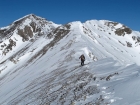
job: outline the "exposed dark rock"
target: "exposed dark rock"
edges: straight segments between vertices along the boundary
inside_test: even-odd
[[[115,34],[119,35],[120,36],[124,36],[126,32],[126,34],[131,34],[132,32],[133,31],[129,28],[123,25],[121,26],[123,27],[121,27],[117,29],[116,28]],[[107,22],[104,24],[113,29],[115,29],[114,25],[115,26],[120,23],[114,22]]]
[[[11,49],[12,51],[12,47],[15,46],[16,46],[16,42],[11,39],[9,39],[9,43],[5,49],[4,49],[3,53],[5,56],[7,52],[8,53]]]
[[[119,35],[120,36],[124,36],[126,32],[126,34],[131,34],[132,32],[133,31],[129,28],[124,26],[123,27],[116,29],[115,34]]]
[[[47,38],[51,39],[53,36],[52,32],[51,34],[50,32],[47,36]]]
[[[132,32],[133,31],[129,28],[124,26],[125,27],[124,30],[127,34],[131,34]]]
[[[115,26],[119,23],[115,22],[106,22],[105,25],[110,26]]]
[[[23,42],[26,41],[28,41],[30,36],[31,39],[33,37],[33,33],[31,29],[31,27],[27,26],[26,25],[24,29],[18,29],[18,34],[23,38]]]
[[[7,30],[5,29],[1,30],[0,31],[0,38],[4,37],[4,32]]]
[[[71,25],[69,24],[65,24],[64,27],[67,27],[65,28],[70,29],[71,27]]]
[[[137,42],[140,42],[140,37],[137,37]]]
[[[111,78],[112,77],[115,75],[116,75],[120,74],[117,72],[113,74],[110,74],[110,75],[106,77],[106,81],[109,81]]]
[[[132,47],[132,44],[129,42],[125,42],[127,43],[127,47]]]
[[[132,39],[135,40],[136,40],[136,36],[132,36]]]
[[[24,31],[27,36],[28,34],[31,39],[33,37],[33,33],[31,29],[31,27],[27,26],[25,26]]]
[[[123,35],[124,37],[124,30],[123,30],[119,28],[120,29],[116,29],[115,34],[119,35],[119,36]]]
[[[33,32],[36,32],[36,23],[35,22],[31,22],[30,24],[31,28],[32,26]]]
[[[23,39],[22,38],[23,43],[26,39],[26,41],[29,39],[27,35],[26,36],[23,29],[18,29],[18,33]]]
[[[4,47],[4,45],[1,45],[1,47]]]
[[[31,39],[30,42],[34,42],[34,39]]]

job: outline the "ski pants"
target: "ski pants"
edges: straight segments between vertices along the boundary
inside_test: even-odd
[[[81,66],[85,65],[84,64],[84,60],[81,60]]]

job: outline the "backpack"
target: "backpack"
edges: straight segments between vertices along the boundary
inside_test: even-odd
[[[81,57],[81,60],[85,60],[85,58],[83,54]]]

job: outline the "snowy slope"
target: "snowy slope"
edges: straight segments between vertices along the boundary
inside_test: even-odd
[[[0,54],[1,59],[0,60],[0,105],[69,105],[91,105],[89,104],[98,105],[136,105],[140,104],[139,98],[140,94],[139,90],[139,72],[140,70],[138,65],[140,65],[139,59],[140,57],[140,33],[132,30],[122,24],[105,20],[99,20],[101,21],[94,20],[86,21],[84,24],[79,21],[73,22],[63,25],[58,25],[52,22],[40,17],[31,14],[17,20],[7,27],[0,29],[1,40],[0,47],[1,47]],[[85,66],[81,67],[79,57],[82,53],[86,56]]]

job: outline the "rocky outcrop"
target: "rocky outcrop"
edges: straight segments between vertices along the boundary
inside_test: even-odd
[[[126,26],[124,25],[120,26],[122,27],[117,28],[114,26],[116,26],[120,23],[114,22],[105,22],[105,26],[106,25],[112,29],[115,29],[115,34],[119,36],[124,36],[126,34],[131,34],[132,32],[132,30]]]
[[[131,34],[132,32],[133,31],[129,28],[125,26],[122,27],[117,29],[116,28],[115,34],[116,34],[120,36],[124,36],[126,34]]]
[[[132,47],[132,44],[129,42],[125,42],[127,43],[127,47]]]
[[[9,39],[9,43],[3,51],[3,53],[5,56],[7,52],[8,53],[11,49],[12,50],[13,47],[16,46],[16,42],[11,39]]]
[[[24,41],[28,41],[30,37],[31,39],[33,36],[33,30],[32,32],[31,27],[27,26],[26,25],[24,29],[18,29],[18,33],[22,38],[23,43]]]

